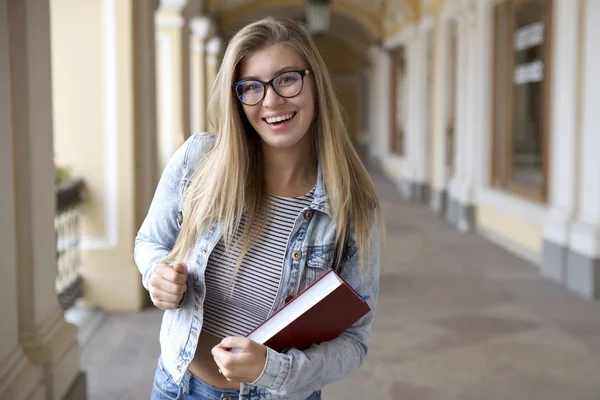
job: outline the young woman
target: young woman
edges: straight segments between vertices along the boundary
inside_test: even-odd
[[[321,387],[341,379],[360,366],[366,357],[373,315],[373,310],[335,339],[301,350],[291,348],[279,353],[244,337],[294,296],[334,266],[334,259],[342,277],[360,293],[370,296],[369,305],[374,311],[378,294],[381,245],[381,211],[374,187],[345,130],[342,114],[324,62],[311,39],[297,23],[268,18],[244,27],[229,43],[212,92],[209,113],[216,134],[194,134],[171,158],[165,169],[146,218],[136,238],[135,259],[154,304],[165,311],[160,333],[161,353],[151,399],[321,399]]]

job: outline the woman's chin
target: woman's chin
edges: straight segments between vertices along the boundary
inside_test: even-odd
[[[289,149],[297,146],[304,136],[305,135],[294,132],[263,132],[259,133],[263,142],[263,143],[269,147],[276,149]]]

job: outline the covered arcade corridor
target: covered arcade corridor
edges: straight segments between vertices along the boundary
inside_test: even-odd
[[[534,266],[477,236],[461,234],[422,205],[415,205],[402,200],[387,179],[373,169],[372,174],[383,200],[388,230],[388,244],[382,278],[381,296],[369,355],[363,367],[344,381],[333,384],[324,390],[323,398],[329,400],[594,400],[600,398],[600,308],[598,304],[584,300],[541,277]],[[161,311],[149,309],[138,313],[108,313],[94,333],[86,333],[82,350],[82,365],[88,376],[90,400],[147,400],[159,352],[156,338],[160,325]]]

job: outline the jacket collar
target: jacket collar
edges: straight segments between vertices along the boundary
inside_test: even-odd
[[[322,166],[320,162],[318,162],[317,180],[313,200],[311,204],[311,208],[325,213],[333,219],[331,204],[328,196],[325,189],[324,184],[322,170]]]

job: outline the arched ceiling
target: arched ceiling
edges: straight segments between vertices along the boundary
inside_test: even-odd
[[[398,31],[405,24],[418,19],[422,2],[427,3],[427,0],[332,0],[332,17],[331,34],[344,38],[349,42],[361,41],[357,36],[362,36],[362,41],[371,41],[383,39]],[[221,31],[227,36],[248,22],[267,15],[299,19],[303,19],[304,13],[305,0],[204,0],[204,12],[214,18],[217,22]]]

